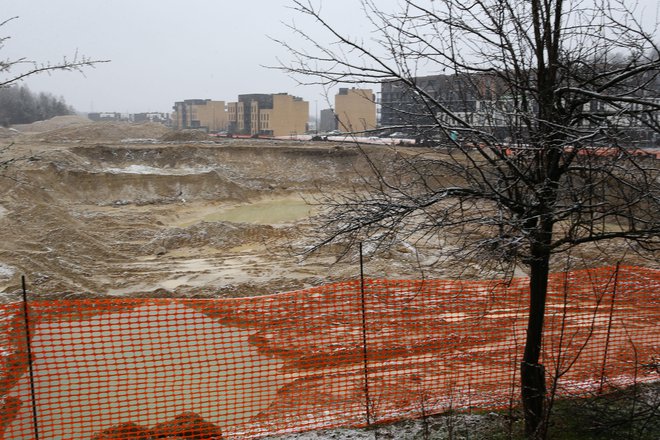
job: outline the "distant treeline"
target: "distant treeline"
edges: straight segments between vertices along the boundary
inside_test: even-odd
[[[8,125],[33,123],[32,122],[49,119],[55,116],[75,114],[75,110],[71,106],[67,105],[63,98],[58,98],[49,93],[42,92],[37,94],[31,92],[27,86],[13,86],[6,88],[0,88],[0,125],[7,127]]]

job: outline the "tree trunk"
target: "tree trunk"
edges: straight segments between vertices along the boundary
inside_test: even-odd
[[[542,431],[541,426],[543,419],[544,406],[546,390],[545,383],[545,371],[543,365],[539,364],[542,341],[544,316],[549,272],[549,261],[550,255],[545,246],[539,244],[532,260],[530,264],[530,304],[525,348],[521,368],[521,390],[524,414],[526,438],[536,439]]]

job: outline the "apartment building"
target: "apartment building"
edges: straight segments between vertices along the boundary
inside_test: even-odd
[[[332,131],[337,130],[337,119],[333,108],[327,108],[329,109],[324,109],[320,111],[320,119],[318,127],[320,132],[328,132]]]
[[[228,126],[229,132],[233,134],[277,136],[288,136],[306,133],[309,114],[309,103],[301,98],[289,95],[285,93],[277,94],[247,94],[239,95],[237,102],[232,102],[227,104]]]
[[[335,95],[335,111],[337,122],[337,127],[340,131],[351,132],[360,132],[374,129],[377,127],[376,98],[372,90],[368,89],[346,88],[340,88],[338,94]]]
[[[91,120],[95,122],[105,121],[103,122],[114,121],[112,122],[119,121],[130,121],[130,114],[124,114],[116,112],[92,112],[87,114],[87,118]]]
[[[414,78],[417,88],[423,92],[425,96],[415,91],[404,82],[395,80],[383,81],[381,85],[381,119],[380,123],[381,127],[398,126],[404,125],[419,128],[435,125],[437,122],[433,113],[433,101],[440,102],[447,108],[459,116],[466,118],[472,118],[477,111],[481,101],[490,100],[494,97],[494,93],[485,94],[466,81],[454,75],[434,75]],[[493,89],[483,86],[483,92]],[[429,102],[431,107],[429,111]]]
[[[462,120],[474,127],[492,134],[504,140],[517,134],[511,130],[521,126],[519,119],[520,115],[515,112],[511,96],[506,85],[498,75],[486,74],[471,75],[467,77],[455,75],[435,75],[412,78],[419,90],[415,91],[404,82],[396,80],[386,80],[381,83],[380,124],[382,128],[395,127],[396,131],[407,132],[416,136],[423,135],[433,136],[437,134],[438,121],[446,127],[458,125],[456,119],[448,117],[446,113],[437,107],[437,102]],[[591,113],[592,118],[587,118],[575,128],[593,129],[600,124],[619,131],[621,139],[630,145],[653,146],[660,146],[660,135],[647,126],[660,123],[657,119],[644,121],[637,117],[621,116],[619,110],[595,99],[585,105],[586,114]],[[646,89],[660,90],[660,77],[655,72],[646,79]],[[641,106],[633,104],[630,108],[643,114]]]
[[[131,115],[131,121],[138,123],[147,122],[160,123],[166,125],[171,125],[170,115],[168,113],[152,112],[145,112],[141,113],[136,113]]]
[[[224,101],[215,101],[208,99],[189,99],[180,102],[176,102],[173,107],[174,111],[171,116],[173,129],[202,129],[208,132],[216,132],[228,130],[228,117],[226,107]]]

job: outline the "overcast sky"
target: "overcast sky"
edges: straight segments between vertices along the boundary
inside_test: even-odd
[[[84,75],[74,72],[61,72],[32,78],[25,82],[35,92],[45,91],[62,97],[79,111],[143,112],[148,111],[169,112],[175,101],[195,98],[234,101],[238,94],[287,92],[310,101],[310,110],[327,107],[319,89],[299,86],[284,73],[262,67],[288,57],[286,50],[267,37],[296,41],[282,23],[300,22],[301,17],[290,10],[291,0],[0,0],[1,18],[20,17],[0,29],[0,36],[11,36],[0,53],[2,59],[24,57],[37,61],[61,61],[63,55],[72,58],[75,52],[96,59],[110,59],[110,63],[87,69]],[[323,4],[324,14],[333,22],[357,36],[363,29],[358,0],[313,0]],[[398,0],[378,0],[378,6],[392,7]],[[654,6],[656,0],[641,0]],[[305,23],[305,29],[314,28]]]
[[[132,112],[154,111],[169,112],[175,101],[194,98],[234,101],[238,94],[286,92],[309,99],[312,112],[317,99],[319,107],[325,107],[318,89],[299,86],[283,72],[267,69],[263,65],[276,65],[278,56],[281,60],[288,56],[286,50],[268,37],[291,39],[291,34],[281,22],[291,22],[295,17],[289,0],[0,0],[2,18],[16,16],[20,17],[0,29],[0,35],[11,35],[0,55],[3,59],[23,57],[38,61],[60,61],[64,55],[70,58],[76,53],[96,59],[110,59],[110,63],[99,65],[82,73],[62,72],[31,78],[25,82],[33,91],[46,91],[62,97],[79,111],[105,111]],[[347,5],[357,5],[355,0],[324,0],[324,10],[341,24],[348,18]]]

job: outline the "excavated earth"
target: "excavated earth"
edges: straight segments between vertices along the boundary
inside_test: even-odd
[[[69,118],[63,126],[38,124],[32,128],[46,130],[2,138],[0,180],[0,289],[5,300],[12,300],[21,289],[21,276],[25,275],[30,291],[43,296],[99,295],[230,296],[274,293],[358,277],[359,269],[355,252],[338,263],[339,251],[331,249],[302,258],[318,228],[315,216],[322,212],[316,201],[361,181],[360,170],[367,168],[361,155],[353,145],[270,140],[232,139],[199,141],[199,133],[172,132],[156,124],[132,125],[113,123],[87,123]],[[404,244],[368,262],[369,277],[419,277],[420,256]],[[433,254],[428,255],[426,263],[434,263]]]
[[[332,246],[311,254],[305,253],[317,242],[324,206],[318,201],[362,186],[369,167],[363,152],[383,168],[393,161],[393,149],[382,146],[355,146],[349,143],[242,139],[213,139],[196,132],[175,132],[156,124],[90,123],[82,118],[67,117],[0,131],[0,301],[14,301],[21,295],[21,277],[25,275],[29,291],[38,298],[63,298],[97,296],[152,296],[219,297],[270,294],[356,278],[361,274],[355,245],[347,250]],[[376,278],[492,278],[504,275],[497,267],[487,267],[484,261],[455,260],[456,242],[427,236],[423,242],[401,241],[379,253],[366,247],[365,275]],[[623,261],[628,264],[649,265],[649,260],[627,253],[615,241],[608,247],[573,255],[586,266],[600,266]],[[299,434],[289,438],[372,438],[371,431],[338,430],[325,433]],[[388,438],[416,437],[423,427],[410,425],[383,435]],[[402,154],[418,154],[419,149],[410,148]],[[525,275],[519,267],[514,273]],[[469,426],[472,419],[462,419]]]
[[[211,139],[196,132],[175,132],[156,124],[93,123],[77,117],[65,117],[5,131],[0,146],[0,290],[5,301],[14,299],[21,288],[21,276],[25,275],[30,291],[43,296],[101,295],[130,296],[244,296],[275,293],[359,277],[360,271],[355,247],[340,262],[341,250],[331,247],[303,258],[304,251],[314,245],[320,222],[316,216],[324,212],[317,202],[325,196],[338,194],[360,184],[368,167],[361,152],[354,145],[329,142],[303,142],[292,140]],[[480,262],[453,262],[449,244],[429,238],[424,245],[402,242],[381,253],[367,254],[365,270],[366,276],[395,278],[452,277],[492,278],[502,275],[495,270],[486,270]],[[393,152],[388,146],[365,147],[373,160],[388,163]],[[617,259],[610,261],[590,260],[591,265],[609,264]]]

